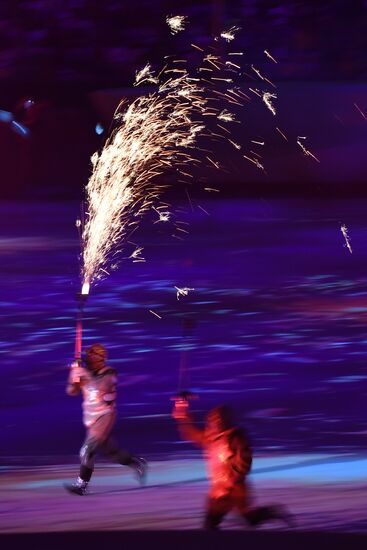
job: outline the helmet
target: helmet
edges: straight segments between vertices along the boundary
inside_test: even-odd
[[[107,357],[107,353],[106,349],[103,345],[99,343],[96,343],[86,349],[86,353],[87,359],[93,359],[101,361],[105,361]]]

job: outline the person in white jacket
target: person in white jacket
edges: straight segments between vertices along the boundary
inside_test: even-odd
[[[106,365],[107,353],[105,347],[101,344],[96,343],[87,349],[85,362],[75,361],[71,366],[66,392],[72,397],[82,393],[83,401],[83,422],[86,428],[86,437],[80,451],[80,473],[75,483],[65,485],[66,489],[73,494],[86,495],[88,485],[93,473],[96,452],[100,452],[106,455],[114,462],[133,468],[142,484],[145,479],[147,464],[143,458],[132,455],[127,451],[119,448],[111,437],[111,432],[116,420],[117,374],[116,370]]]

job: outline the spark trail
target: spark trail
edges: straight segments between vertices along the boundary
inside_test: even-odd
[[[349,237],[347,228],[344,223],[343,225],[342,223],[340,230],[341,228],[341,231],[345,240],[345,245],[348,249],[351,254],[352,254],[352,250]]]

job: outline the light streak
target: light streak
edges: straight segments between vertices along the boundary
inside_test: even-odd
[[[209,216],[210,215],[202,206],[198,205],[197,205],[199,209],[201,209],[203,212]]]
[[[252,143],[257,144],[262,146],[266,144],[265,143],[263,140],[263,142],[252,140],[251,141]]]
[[[241,145],[238,144],[230,139],[227,140],[238,150],[240,150],[241,149]]]
[[[269,92],[264,92],[262,98],[265,104],[272,113],[274,115],[276,115],[276,111],[271,101],[272,98],[276,99],[277,97],[277,95]]]
[[[202,52],[204,52],[204,49],[203,49],[198,46],[194,44],[191,44],[192,47]]]
[[[277,127],[276,128],[276,129],[287,142],[288,142],[288,139],[282,131]]]
[[[345,224],[342,224],[340,228],[346,243],[345,246],[347,247],[351,254],[352,254],[352,249],[350,243],[350,239],[348,233],[347,226],[346,228]]]
[[[210,192],[220,192],[219,190],[215,188],[205,187],[204,190]]]
[[[229,79],[216,77],[212,77],[212,80],[219,81],[223,81],[228,83],[232,83],[233,81],[233,79]]]
[[[220,169],[220,166],[218,162],[213,161],[210,157],[206,156],[207,160],[208,160],[218,169]]]
[[[356,108],[358,110],[365,120],[367,120],[367,118],[363,111],[360,108],[355,102],[354,105]]]
[[[179,300],[180,296],[186,296],[188,295],[190,291],[194,291],[196,289],[192,288],[184,287],[185,288],[180,288],[175,286],[174,288],[177,290],[177,300]]]
[[[256,159],[247,156],[245,155],[242,156],[251,162],[258,168],[262,170],[264,170],[264,166],[255,158]]]
[[[153,314],[155,316],[160,319],[162,319],[162,317],[152,310],[149,310],[149,312]]]
[[[234,26],[229,29],[230,30],[224,31],[220,34],[221,38],[225,39],[227,42],[231,42],[235,37],[235,33],[239,31],[242,28]]]
[[[249,88],[249,90],[259,97],[262,98],[262,97],[261,93],[257,90],[252,88]]]
[[[320,160],[303,145],[300,140],[305,140],[306,138],[307,137],[298,136],[297,139],[297,143],[301,148],[305,156],[310,156],[319,163],[320,163]]]
[[[240,69],[242,68],[238,65],[232,62],[228,61],[224,62],[227,64],[225,65],[236,67],[234,68]]]
[[[265,55],[269,58],[275,63],[277,63],[277,62],[271,54],[266,50],[264,50]]]

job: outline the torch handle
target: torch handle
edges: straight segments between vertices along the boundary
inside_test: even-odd
[[[75,349],[75,354],[74,356],[76,360],[80,360],[81,358],[82,344],[82,317],[79,313],[77,319],[76,324],[76,328]]]

